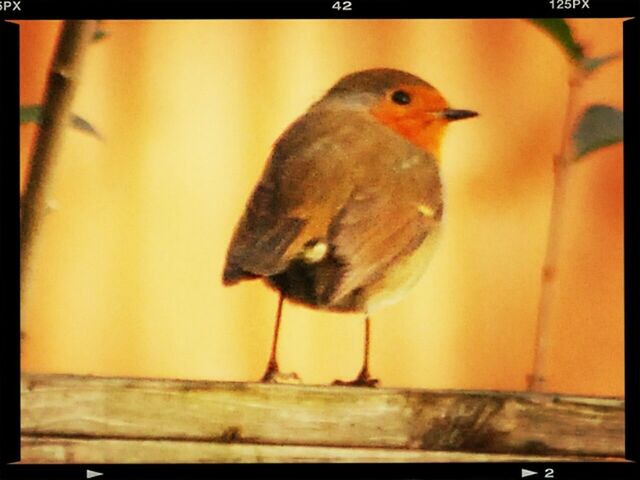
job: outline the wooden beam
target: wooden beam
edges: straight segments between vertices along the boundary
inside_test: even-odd
[[[622,461],[618,458],[606,459],[600,457],[520,455],[454,452],[373,448],[326,447],[290,445],[234,444],[207,442],[160,440],[80,439],[35,437],[22,437],[21,463],[84,463],[88,464],[111,463],[266,463],[353,463],[402,462],[417,463],[421,462],[438,463],[465,462],[546,462],[569,461],[573,462],[598,461]]]
[[[247,462],[266,457],[275,461],[294,461],[304,451],[304,458],[363,461],[377,455],[384,461],[439,461],[433,458],[461,459],[468,452],[479,458],[486,454],[495,459],[548,457],[619,458],[624,457],[624,402],[620,399],[505,392],[354,388],[333,386],[275,385],[247,383],[25,374],[22,380],[22,431],[27,452],[51,452],[48,458],[57,458],[64,451],[83,462],[93,454],[124,462],[136,455],[128,442],[136,442],[147,451],[151,462],[174,462],[190,456],[218,461],[237,459],[240,454]],[[87,445],[98,445],[113,448],[107,452],[90,454]],[[176,445],[187,445],[191,451],[169,454]]]

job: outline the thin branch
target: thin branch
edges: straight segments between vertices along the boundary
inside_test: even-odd
[[[24,301],[29,269],[28,263],[33,250],[34,239],[40,226],[46,203],[46,191],[54,161],[64,129],[68,126],[72,99],[79,81],[81,66],[87,47],[90,43],[96,28],[96,21],[65,21],[62,30],[48,78],[39,133],[30,165],[30,171],[25,191],[21,203],[21,224],[20,231],[21,305]]]
[[[545,259],[543,265],[536,331],[536,341],[532,374],[528,378],[528,391],[540,391],[544,388],[548,348],[548,339],[551,309],[555,300],[557,287],[557,269],[559,254],[560,240],[562,236],[566,205],[566,184],[573,154],[571,137],[573,121],[575,116],[575,95],[581,84],[582,78],[582,73],[577,67],[573,67],[568,84],[567,106],[565,115],[560,148],[553,160],[554,176],[554,182]]]

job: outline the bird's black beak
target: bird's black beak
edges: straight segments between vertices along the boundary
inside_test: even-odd
[[[470,110],[454,109],[447,108],[440,112],[441,118],[445,119],[449,121],[461,120],[462,119],[474,117],[478,115],[478,113]]]

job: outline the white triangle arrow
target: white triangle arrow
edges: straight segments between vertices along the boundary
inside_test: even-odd
[[[86,478],[88,479],[96,477],[101,476],[104,474],[100,472],[90,471],[92,470],[87,470],[86,473]]]
[[[538,472],[533,471],[526,469],[521,469],[521,476],[522,478],[538,474]]]

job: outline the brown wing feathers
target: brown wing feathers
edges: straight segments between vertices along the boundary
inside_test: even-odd
[[[429,232],[431,220],[420,214],[418,206],[425,203],[435,210],[441,209],[440,186],[435,165],[416,175],[408,171],[390,179],[385,176],[394,171],[393,163],[415,155],[423,155],[426,162],[434,162],[427,155],[397,137],[390,137],[385,129],[362,136],[363,129],[382,128],[363,120],[359,125],[350,113],[348,127],[343,127],[337,112],[332,112],[330,122],[324,120],[321,114],[303,117],[290,128],[295,135],[285,133],[282,138],[288,139],[277,144],[269,164],[245,211],[230,246],[224,276],[225,283],[232,283],[247,278],[264,277],[292,300],[339,310],[353,310],[361,307],[360,291],[362,286],[374,281],[400,256],[407,255],[421,243]],[[327,252],[319,262],[308,263],[302,256],[304,249],[315,242],[326,242]],[[418,181],[422,188],[406,188]],[[371,145],[372,138],[380,144]],[[416,190],[418,197],[411,197]]]

